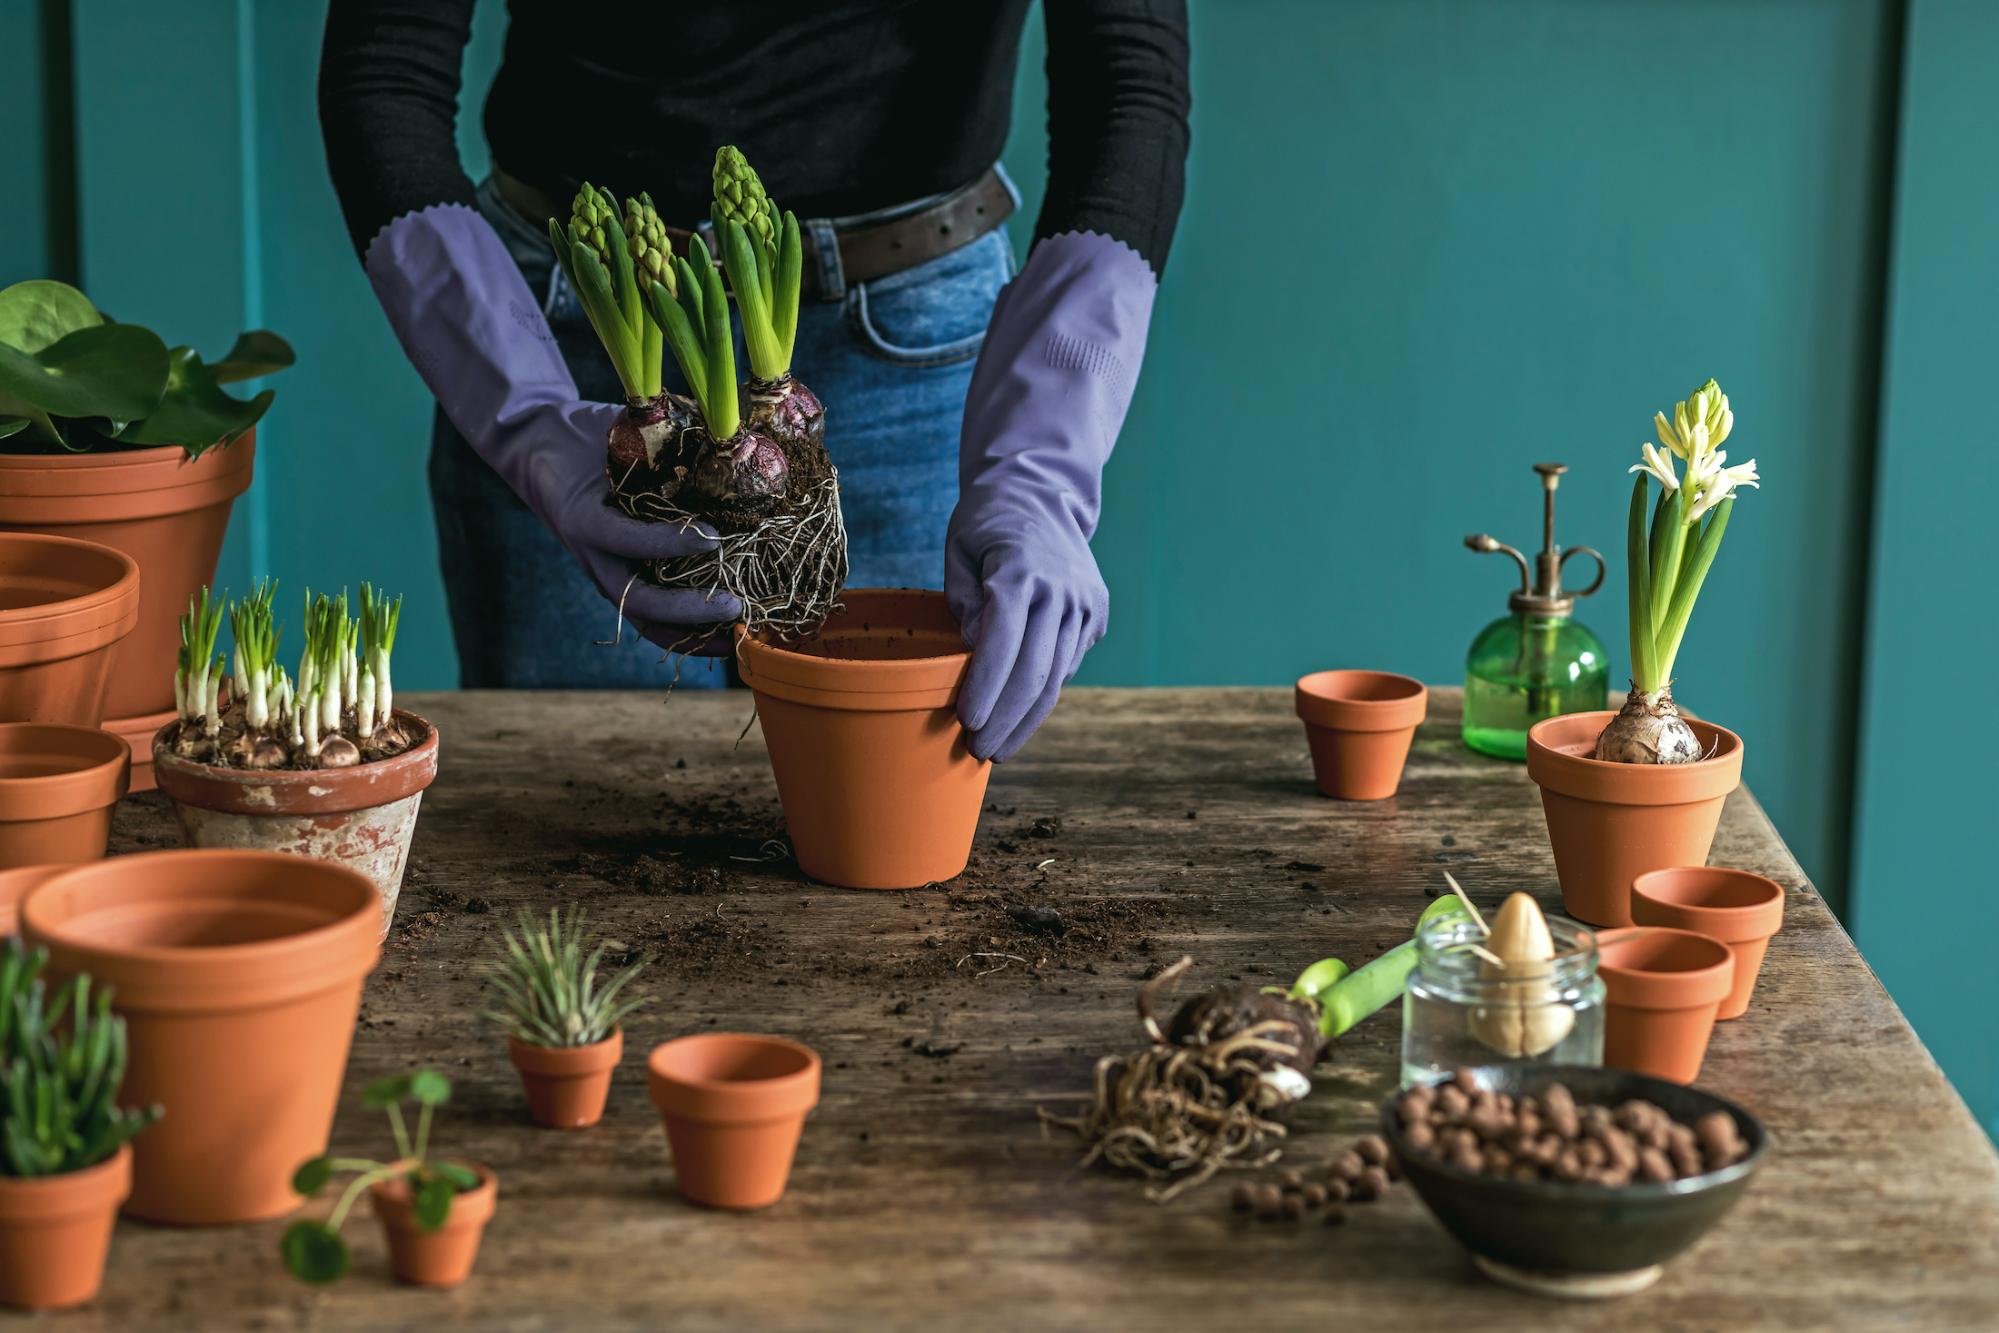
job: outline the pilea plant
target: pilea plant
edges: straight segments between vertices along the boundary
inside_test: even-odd
[[[261,330],[241,334],[221,360],[208,364],[190,346],[171,347],[149,329],[112,320],[75,287],[51,280],[31,280],[0,290],[0,438],[10,452],[95,452],[163,445],[181,445],[192,459],[215,445],[226,445],[250,429],[264,415],[274,396],[268,389],[245,401],[224,392],[222,386],[267,375],[294,364],[293,350],[279,335]]]
[[[504,958],[485,972],[502,999],[498,1008],[486,1012],[522,1043],[547,1047],[583,1047],[608,1039],[626,1017],[645,1003],[644,996],[620,1001],[620,993],[651,960],[643,957],[600,983],[597,975],[608,945],[600,941],[585,956],[583,937],[585,913],[573,905],[565,915],[552,907],[545,928],[525,909],[520,913],[518,936],[503,927]]]
[[[71,977],[49,1000],[42,972],[48,958],[45,949],[27,950],[12,937],[0,945],[0,1176],[45,1177],[80,1171],[104,1161],[161,1115],[160,1108],[122,1108],[116,1105],[128,1061],[125,1021],[111,1012],[111,991],[99,988],[93,996],[88,975]]]
[[[293,1189],[311,1199],[340,1172],[356,1172],[324,1222],[300,1220],[288,1227],[281,1237],[280,1250],[286,1268],[303,1281],[328,1284],[346,1274],[351,1253],[338,1232],[357,1201],[372,1185],[399,1178],[408,1182],[416,1221],[423,1229],[434,1231],[446,1224],[458,1194],[479,1187],[479,1174],[460,1164],[433,1159],[428,1153],[434,1110],[449,1101],[451,1081],[435,1070],[421,1069],[370,1083],[362,1093],[365,1107],[386,1111],[398,1155],[387,1162],[322,1155],[304,1162],[294,1174]],[[401,1109],[411,1102],[418,1107],[415,1129],[412,1135]]]
[[[1660,444],[1644,443],[1630,502],[1628,525],[1629,630],[1632,665],[1631,690],[1621,710],[1600,735],[1593,756],[1600,760],[1639,764],[1684,764],[1704,758],[1700,743],[1679,712],[1672,694],[1673,669],[1696,601],[1725,534],[1738,489],[1760,486],[1755,459],[1729,467],[1722,445],[1733,431],[1734,416],[1728,399],[1712,377],[1676,406],[1671,422],[1661,411],[1653,418]],[[1661,491],[1655,504],[1648,504],[1650,484],[1656,480]],[[1675,459],[1685,464],[1684,476],[1676,471]]]
[[[716,252],[698,235],[689,237],[686,256],[674,255],[648,195],[619,205],[614,197],[586,182],[576,196],[568,222],[550,221],[553,248],[621,379],[627,402],[608,439],[607,465],[614,498],[627,513],[644,520],[709,526],[721,540],[713,553],[650,563],[647,576],[662,586],[727,592],[741,599],[745,626],[793,638],[815,632],[835,603],[848,571],[836,473],[824,448],[824,410],[815,394],[791,374],[802,285],[802,245],[796,216],[778,211],[740,151],[725,146],[716,153],[711,220]],[[740,311],[751,378],[738,383],[729,302],[732,291]],[[662,355],[670,349],[692,397],[662,391]]]
[[[390,599],[361,584],[359,617],[351,615],[345,590],[335,597],[305,593],[305,642],[295,680],[276,660],[284,628],[275,622],[276,581],[264,580],[249,595],[227,606],[234,646],[228,658],[216,651],[225,606],[203,587],[181,620],[181,646],[174,679],[178,724],[168,740],[175,753],[203,762],[257,770],[338,768],[394,755],[409,747],[411,739],[394,713],[391,657],[400,619],[401,597]]]

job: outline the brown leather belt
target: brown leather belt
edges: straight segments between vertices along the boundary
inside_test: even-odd
[[[803,256],[801,288],[804,299],[822,301],[843,299],[849,287],[898,273],[961,248],[1002,224],[1014,212],[1014,198],[997,170],[991,168],[977,180],[910,211],[887,219],[846,223],[836,219],[801,219]],[[495,168],[495,184],[502,198],[539,228],[567,208],[556,209],[552,196]],[[666,229],[677,253],[685,253],[690,231],[670,226]],[[713,237],[703,237],[712,250]]]

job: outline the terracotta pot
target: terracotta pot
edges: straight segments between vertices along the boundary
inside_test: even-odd
[[[173,803],[184,845],[195,848],[237,848],[283,852],[336,862],[366,873],[380,892],[379,934],[386,935],[393,918],[422,796],[437,774],[438,734],[427,720],[399,708],[394,713],[421,741],[399,755],[346,768],[271,772],[231,769],[188,760],[165,748],[163,728],[152,745],[156,781]]]
[[[68,864],[100,859],[105,855],[113,807],[126,792],[130,750],[118,736],[91,728],[34,723],[0,724],[0,868]]]
[[[19,908],[23,937],[49,949],[52,983],[83,971],[115,992],[114,1008],[127,1020],[130,1056],[123,1097],[129,1105],[161,1104],[167,1114],[135,1142],[134,1187],[126,1212],[150,1220],[188,1225],[260,1220],[289,1212],[301,1202],[290,1186],[293,1169],[326,1149],[364,979],[379,957],[379,895],[366,876],[343,866],[274,853],[216,850],[154,852],[123,856],[58,872],[28,894]]]
[[[161,712],[139,715],[135,717],[107,719],[102,725],[103,729],[118,736],[127,743],[132,755],[128,792],[134,794],[154,790],[156,786],[154,771],[153,740],[160,729],[173,723],[177,717],[176,709],[170,708]]]
[[[1684,930],[1640,926],[1599,932],[1599,974],[1605,986],[1604,1064],[1690,1085],[1697,1078],[1720,1005],[1730,992],[1734,977],[1734,959],[1727,946],[1706,936]]]
[[[744,635],[737,646],[741,675],[752,689],[798,865],[812,879],[849,888],[900,889],[949,880],[966,867],[991,765],[970,755],[953,707],[971,656],[941,593],[918,590],[849,589],[842,595],[844,606],[811,641],[780,647]]]
[[[60,865],[43,865],[0,870],[0,939],[16,935],[18,931],[18,905],[27,893],[66,867]]]
[[[445,1223],[433,1232],[419,1226],[406,1180],[397,1179],[370,1186],[372,1207],[385,1235],[393,1268],[399,1280],[416,1286],[449,1287],[460,1284],[471,1274],[485,1227],[497,1209],[497,1175],[479,1162],[457,1161],[480,1176],[480,1186],[457,1195]]]
[[[98,1295],[119,1207],[131,1190],[133,1153],[128,1143],[104,1161],[82,1170],[49,1177],[25,1178],[0,1177],[0,1304],[31,1310],[68,1308],[85,1304]]]
[[[1745,1014],[1770,940],[1782,923],[1784,890],[1775,880],[1743,870],[1705,867],[1684,867],[1649,872],[1636,878],[1632,888],[1632,913],[1638,924],[1691,930],[1727,944],[1734,958],[1733,985],[1717,1016],[1725,1021]]]
[[[622,1031],[614,1031],[609,1037],[588,1046],[563,1048],[527,1044],[509,1036],[509,1058],[519,1072],[534,1121],[544,1126],[567,1129],[583,1128],[596,1124],[602,1117],[612,1078],[623,1051]]]
[[[128,556],[106,546],[59,537],[0,532],[0,722],[42,722],[97,728],[103,719],[114,650],[139,621],[139,566]],[[165,665],[165,677],[171,690],[172,658]]]
[[[1416,727],[1426,716],[1427,690],[1411,677],[1370,670],[1327,670],[1306,675],[1295,684],[1295,709],[1305,725],[1318,788],[1322,794],[1342,800],[1381,800],[1395,795]]]
[[[741,1210],[762,1208],[782,1197],[807,1112],[819,1101],[821,1060],[809,1047],[778,1037],[728,1033],[707,1033],[672,1040],[655,1047],[649,1057],[649,1093],[662,1114],[680,1193],[690,1201],[710,1207]]]
[[[1590,759],[1598,735],[1616,713],[1601,711],[1558,716],[1539,722],[1528,731],[1527,773],[1539,786],[1566,912],[1590,925],[1631,925],[1630,888],[1635,877],[1652,870],[1705,863],[1727,795],[1740,785],[1744,746],[1737,734],[1700,720],[1686,719],[1710,758],[1684,765],[1635,765]]]
[[[179,643],[178,619],[199,587],[212,582],[232,503],[251,483],[255,449],[254,430],[228,446],[209,449],[191,462],[179,445],[76,455],[0,455],[0,531],[50,534],[100,543],[130,556],[145,575],[132,635],[115,656],[104,716],[119,720],[109,728],[131,736],[136,718],[173,709],[172,674]],[[150,729],[142,738],[135,763],[148,763]]]

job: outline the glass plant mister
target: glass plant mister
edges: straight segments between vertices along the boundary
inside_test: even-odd
[[[1482,533],[1465,537],[1465,545],[1476,552],[1502,552],[1519,566],[1521,587],[1508,597],[1509,614],[1490,623],[1473,641],[1468,655],[1462,727],[1463,741],[1475,751],[1513,760],[1524,760],[1527,730],[1535,723],[1550,716],[1606,708],[1609,670],[1606,649],[1596,634],[1572,618],[1575,599],[1593,594],[1604,581],[1604,557],[1587,545],[1561,549],[1555,543],[1555,493],[1566,465],[1556,463],[1535,463],[1544,492],[1544,542],[1531,568],[1522,552]],[[1562,569],[1569,557],[1586,555],[1597,562],[1596,578],[1586,587],[1571,592],[1562,587]]]

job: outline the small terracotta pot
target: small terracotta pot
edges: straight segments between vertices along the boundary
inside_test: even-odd
[[[155,780],[173,803],[184,845],[194,848],[239,848],[290,853],[347,865],[369,876],[381,894],[380,934],[385,936],[392,922],[422,797],[438,771],[438,734],[430,722],[399,708],[394,715],[422,740],[401,754],[340,769],[261,771],[233,769],[188,760],[167,749],[164,728],[153,741]]]
[[[970,754],[953,707],[971,657],[941,593],[921,590],[850,589],[841,596],[844,605],[812,640],[778,647],[743,634],[737,643],[741,675],[751,687],[798,865],[812,879],[846,888],[910,889],[955,878],[967,864],[991,766]]]
[[[1427,690],[1411,677],[1370,670],[1327,670],[1306,675],[1295,684],[1296,711],[1306,726],[1318,790],[1328,796],[1344,800],[1381,800],[1395,795],[1415,730],[1426,716]]]
[[[49,878],[66,868],[62,865],[42,865],[0,870],[0,939],[16,935],[18,931],[18,909],[20,901],[33,889]]]
[[[200,1225],[265,1219],[287,1213],[301,1202],[290,1186],[293,1168],[326,1148],[366,974],[379,957],[379,895],[367,877],[344,866],[274,853],[213,850],[153,852],[122,856],[58,872],[28,893],[19,910],[23,937],[48,949],[53,985],[83,971],[114,993],[114,1008],[127,1021],[129,1058],[122,1099],[130,1105],[160,1104],[167,1114],[136,1140],[129,1215],[155,1221]]]
[[[810,1048],[784,1038],[734,1033],[706,1033],[672,1040],[655,1047],[649,1057],[649,1091],[663,1118],[680,1194],[692,1202],[715,1208],[746,1210],[769,1206],[782,1197],[807,1112],[819,1101],[821,1060]]]
[[[479,1174],[480,1186],[456,1196],[444,1225],[432,1232],[419,1226],[407,1182],[399,1178],[370,1186],[372,1207],[384,1233],[394,1271],[401,1282],[420,1286],[449,1287],[460,1284],[471,1274],[485,1227],[496,1211],[498,1187],[496,1174],[481,1163],[460,1160],[458,1164]]]
[[[1743,870],[1714,867],[1684,867],[1649,872],[1636,878],[1632,888],[1632,913],[1638,925],[1671,927],[1699,933],[1727,944],[1735,960],[1733,987],[1720,1006],[1719,1020],[1737,1019],[1747,1011],[1770,938],[1781,928],[1785,890],[1775,880]]]
[[[161,712],[126,718],[108,718],[102,725],[104,730],[117,735],[127,743],[132,755],[128,792],[134,794],[155,790],[153,742],[157,732],[176,721],[177,710],[170,708]]]
[[[1527,773],[1540,787],[1549,836],[1567,914],[1594,925],[1631,925],[1630,890],[1635,877],[1652,870],[1705,863],[1727,796],[1740,785],[1744,746],[1737,734],[1700,720],[1686,719],[1710,758],[1683,765],[1638,765],[1591,759],[1598,735],[1616,713],[1597,711],[1552,717],[1530,727],[1527,742]]]
[[[42,722],[96,728],[103,719],[114,649],[132,630],[139,615],[139,568],[132,558],[105,545],[59,537],[0,532],[0,722]],[[162,667],[171,688],[172,657]]]
[[[0,531],[45,534],[100,543],[129,556],[145,574],[130,638],[114,659],[103,715],[117,720],[108,729],[131,735],[138,719],[173,709],[172,672],[179,643],[178,620],[198,587],[212,583],[233,500],[251,484],[255,451],[254,430],[225,447],[209,448],[191,462],[180,445],[73,455],[0,455]],[[150,732],[141,737],[142,763],[150,762]]]
[[[1734,980],[1734,959],[1726,944],[1690,931],[1656,927],[1626,927],[1598,933],[1599,973],[1605,986],[1604,1064],[1690,1085],[1697,1078],[1721,1002],[1729,995]]]
[[[90,728],[36,723],[0,724],[0,868],[79,863],[105,856],[113,807],[126,793],[130,759],[129,747],[114,734]]]
[[[601,1119],[615,1069],[623,1054],[622,1030],[588,1046],[563,1048],[531,1045],[509,1036],[509,1058],[519,1072],[533,1118],[539,1125],[572,1130],[594,1125]]]
[[[66,1174],[33,1178],[0,1177],[0,1304],[31,1310],[71,1308],[92,1301],[99,1291],[119,1206],[131,1191],[132,1151],[129,1143],[99,1164]]]

